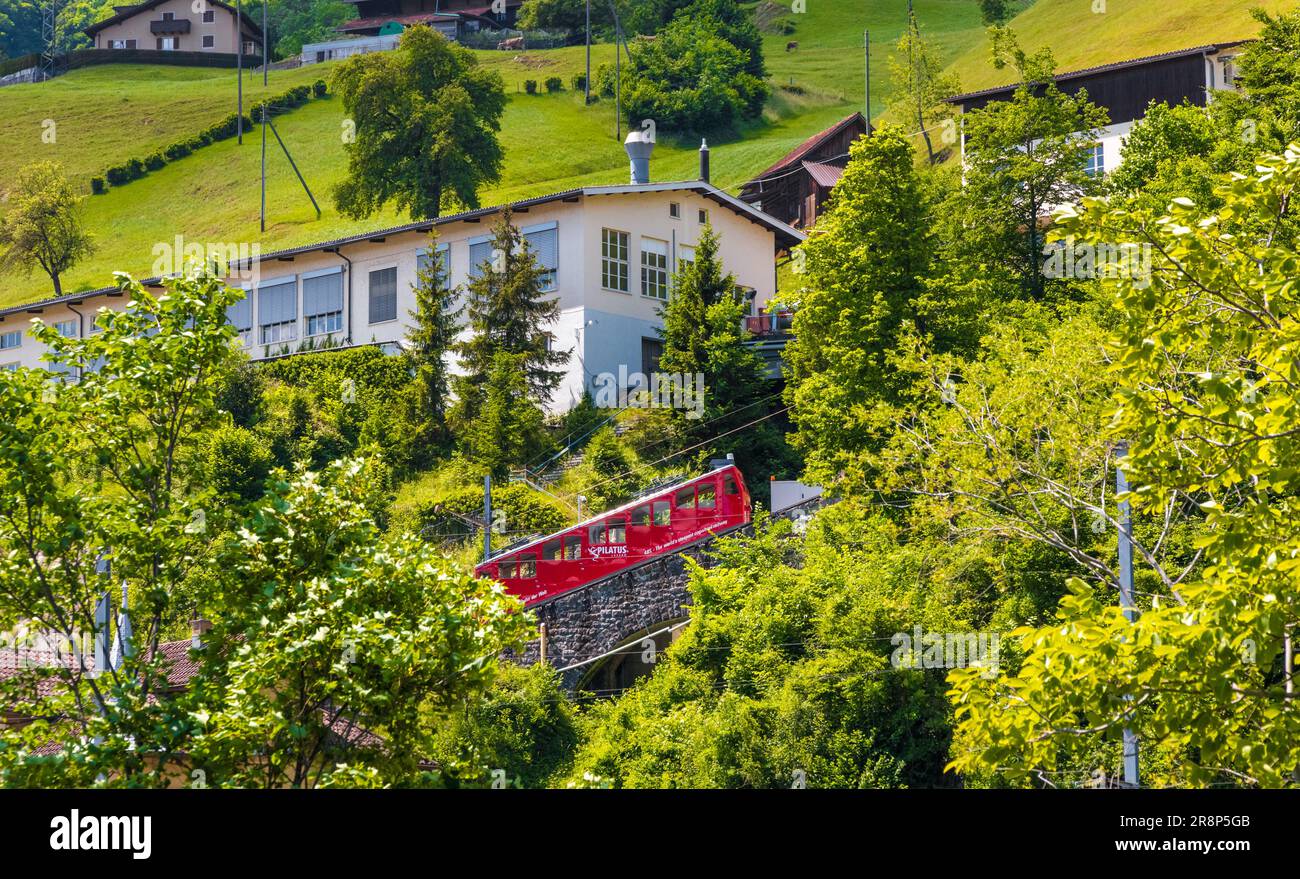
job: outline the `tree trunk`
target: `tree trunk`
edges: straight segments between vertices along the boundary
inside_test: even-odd
[[[60,277],[58,272],[51,272],[51,277],[53,284],[55,298],[62,295],[62,291]]]

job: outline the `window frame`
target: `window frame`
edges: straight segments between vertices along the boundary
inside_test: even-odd
[[[640,296],[662,302],[668,301],[669,291],[669,282],[668,255],[670,247],[669,242],[642,235],[640,253],[640,271],[641,277]],[[661,252],[646,248],[648,244],[663,247]],[[648,258],[655,260],[655,264],[649,263]]]
[[[398,270],[396,264],[367,271],[367,323],[371,326],[392,323],[398,320],[397,290],[398,284]],[[375,319],[375,307],[374,303],[375,289],[375,275],[392,271],[392,316]]]
[[[601,264],[601,281],[602,289],[614,292],[630,294],[630,233],[616,229],[606,227],[602,229]],[[617,255],[610,256],[611,236],[613,237],[613,245],[616,252],[621,251],[621,257]],[[623,286],[610,286],[610,280],[621,281]],[[616,270],[621,267],[622,271],[611,271],[611,267]]]

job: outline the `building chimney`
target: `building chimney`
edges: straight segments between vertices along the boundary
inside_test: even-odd
[[[206,619],[196,618],[191,621],[191,628],[192,634],[191,645],[193,649],[201,649],[203,645],[202,637],[212,628],[212,623]]]
[[[706,140],[702,139],[702,143],[699,151],[700,173],[700,180],[707,183],[710,182],[710,152]]]
[[[631,184],[649,184],[649,161],[654,148],[653,135],[647,130],[634,130],[629,133],[625,141],[625,149],[630,159],[631,179]]]

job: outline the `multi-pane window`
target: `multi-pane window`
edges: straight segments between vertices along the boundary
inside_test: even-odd
[[[1086,174],[1090,176],[1101,176],[1104,172],[1104,154],[1103,147],[1100,143],[1094,145],[1086,160],[1084,169]]]
[[[202,22],[207,23],[214,23],[215,19],[215,12],[211,10],[203,12]]]
[[[20,347],[22,343],[22,330],[15,330],[0,333],[0,350],[16,348]]]
[[[709,212],[705,209],[698,209],[698,221],[700,225],[707,225],[709,221]]]
[[[61,321],[55,323],[55,329],[63,338],[75,338],[79,337],[79,322],[74,319]]]
[[[261,344],[270,344],[284,342],[297,338],[297,289],[296,278],[285,281],[259,287],[257,291]]]
[[[643,237],[641,245],[641,295],[665,301],[668,296],[668,242]]]
[[[602,288],[624,292],[629,292],[629,237],[628,233],[610,229],[602,229]]]
[[[544,292],[555,291],[558,265],[558,228],[555,222],[541,226],[522,229],[522,234],[533,252],[536,264],[542,272],[540,290]]]
[[[374,324],[397,319],[397,271],[395,267],[369,272],[369,323]]]
[[[670,202],[669,209],[670,217],[674,219],[680,218],[680,204],[676,202]]]
[[[306,319],[306,336],[313,336],[329,334],[341,331],[343,326],[343,291],[342,270],[303,278],[303,312]]]
[[[202,47],[207,48],[215,47],[214,36],[210,35],[204,35],[202,38]]]
[[[678,260],[679,264],[684,263],[694,263],[695,259],[695,247],[688,245],[678,245]],[[679,271],[682,269],[679,265]]]

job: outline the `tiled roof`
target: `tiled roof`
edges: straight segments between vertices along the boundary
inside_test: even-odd
[[[378,16],[348,20],[337,27],[339,31],[348,31],[382,27],[385,23],[396,22],[405,26],[436,21],[456,21],[459,16],[453,13],[417,13],[408,15],[386,16]]]

